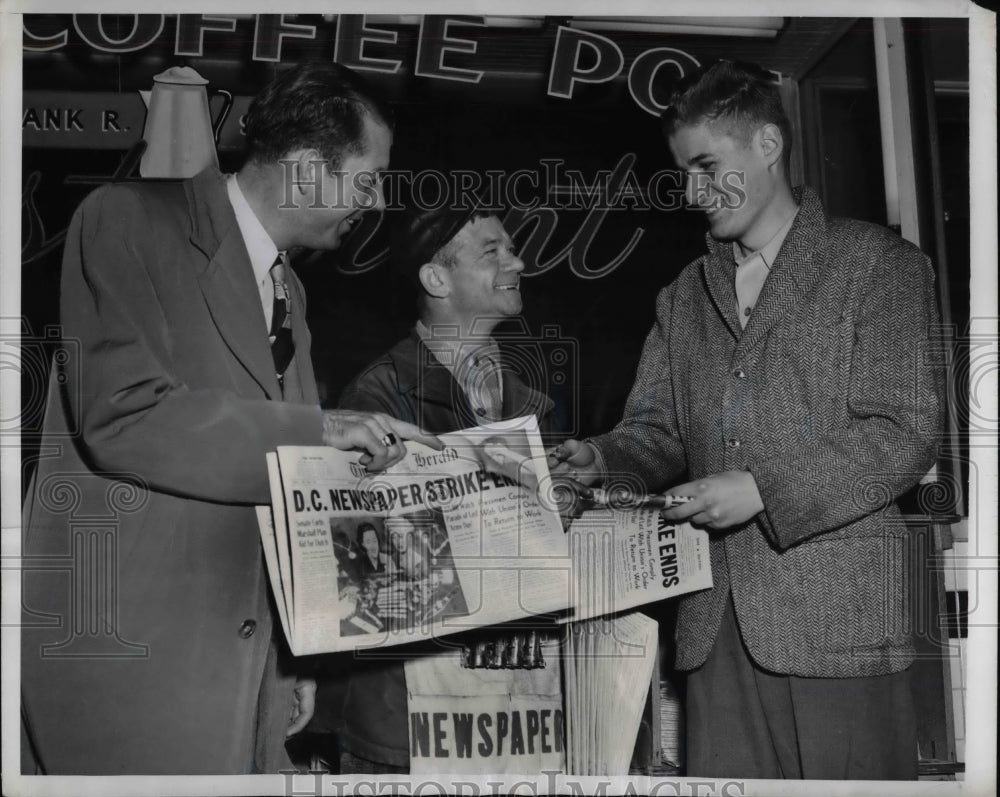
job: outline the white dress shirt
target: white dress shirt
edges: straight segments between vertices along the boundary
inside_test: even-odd
[[[744,255],[738,243],[733,241],[733,252],[737,267],[735,282],[738,306],[738,315],[741,326],[745,328],[767,277],[798,212],[798,210],[777,230],[770,240],[759,249]]]
[[[235,175],[228,175],[227,180],[227,191],[243,239],[250,259],[258,289],[265,321],[265,329],[270,330],[273,315],[274,289],[273,281],[269,273],[280,253],[276,246],[247,201],[239,185]]]

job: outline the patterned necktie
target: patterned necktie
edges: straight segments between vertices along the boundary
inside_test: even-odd
[[[294,346],[292,338],[291,317],[292,311],[290,295],[285,281],[285,264],[283,255],[279,254],[278,258],[269,272],[274,285],[274,299],[271,330],[269,335],[272,339],[271,348],[276,373],[280,383],[294,353]]]

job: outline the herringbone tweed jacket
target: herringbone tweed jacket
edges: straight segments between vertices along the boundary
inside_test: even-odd
[[[656,323],[647,338],[623,419],[610,433],[594,439],[610,474],[636,475],[652,490],[723,471],[747,469],[754,475],[766,510],[748,522],[725,533],[712,532],[711,548],[714,588],[681,598],[676,635],[678,669],[702,665],[711,650],[730,590],[744,644],[757,664],[773,672],[816,677],[844,677],[884,674],[904,669],[913,661],[908,534],[894,499],[920,479],[934,462],[940,425],[942,376],[933,341],[937,315],[931,263],[917,248],[880,226],[826,216],[815,192],[797,189],[800,208],[745,329],[738,323],[732,245],[708,239],[708,250],[658,295]]]

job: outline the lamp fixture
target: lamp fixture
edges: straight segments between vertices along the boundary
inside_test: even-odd
[[[577,29],[598,32],[617,32],[752,37],[757,38],[775,38],[786,22],[784,17],[668,17],[634,16],[609,17],[604,16],[569,17],[567,25]]]
[[[503,28],[539,29],[543,26],[545,18],[541,16],[509,16],[487,15],[482,18],[486,27]],[[422,15],[406,14],[400,15],[386,14],[367,14],[366,21],[376,25],[419,26]],[[456,21],[455,25],[461,25]]]

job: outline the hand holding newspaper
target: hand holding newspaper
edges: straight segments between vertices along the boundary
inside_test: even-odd
[[[273,504],[257,508],[263,548],[281,621],[292,652],[301,655],[399,644],[532,616],[569,613],[569,620],[593,617],[711,586],[706,532],[663,522],[655,508],[638,508],[623,512],[609,509],[585,513],[565,534],[556,511],[545,498],[551,483],[536,420],[528,417],[440,436],[442,451],[409,441],[405,458],[384,472],[370,474],[359,461],[362,455],[326,447],[283,447],[267,457]]]

